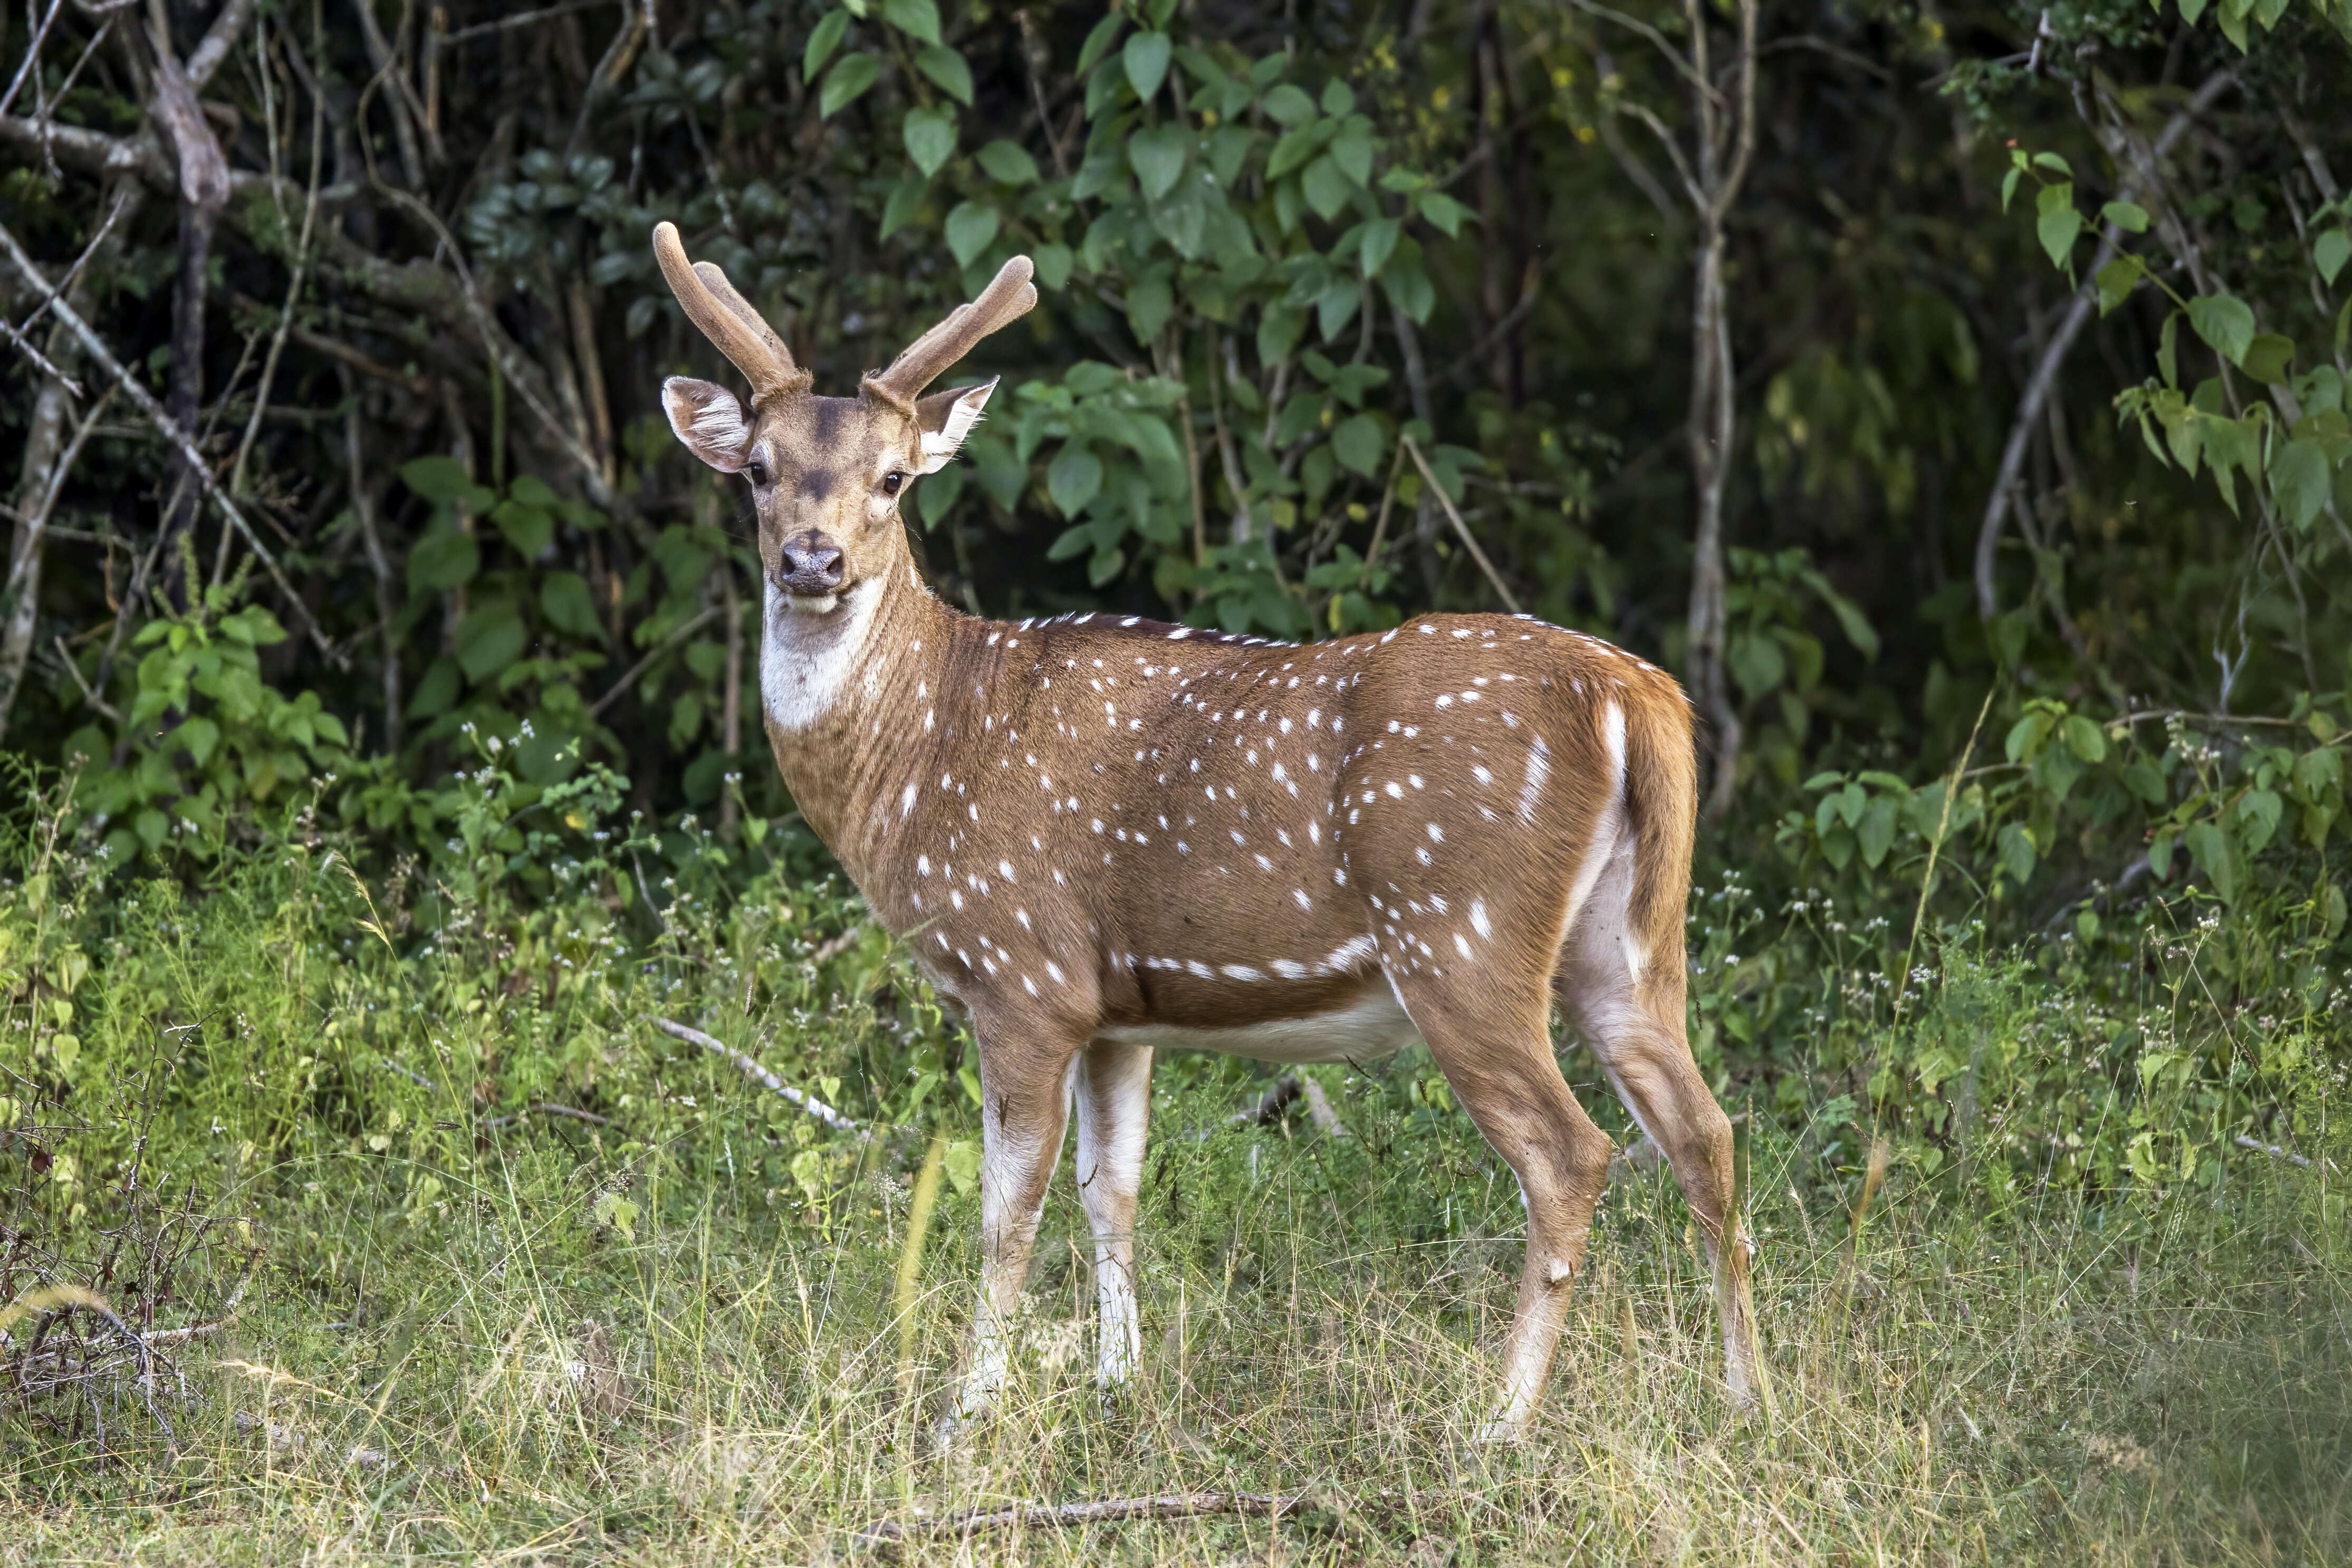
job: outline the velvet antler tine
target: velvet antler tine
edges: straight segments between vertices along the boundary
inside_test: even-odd
[[[983,340],[1034,308],[1038,296],[1033,282],[1034,265],[1026,255],[1010,258],[978,298],[954,311],[901,352],[887,369],[861,382],[861,391],[904,411],[911,410],[914,398]]]
[[[751,382],[754,407],[770,398],[807,387],[809,378],[794,367],[788,350],[714,266],[689,264],[675,225],[666,221],[655,225],[652,246],[666,279],[688,317]]]
[[[723,271],[714,263],[702,261],[694,263],[694,271],[714,297],[740,320],[758,333],[787,373],[806,379],[806,372],[800,371],[787,344],[733,286]]]

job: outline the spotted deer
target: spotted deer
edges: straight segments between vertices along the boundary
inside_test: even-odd
[[[1601,641],[1519,616],[1429,614],[1390,631],[1297,646],[1097,612],[1008,624],[967,617],[926,591],[898,517],[908,485],[951,462],[997,383],[923,395],[932,381],[1037,299],[1024,256],[845,399],[815,395],[786,346],[711,263],[691,264],[667,222],[653,234],[661,270],[688,316],[751,382],[751,407],[711,382],[672,377],[662,392],[675,434],[711,468],[749,478],[764,572],[761,685],[773,756],[803,814],[976,1038],[982,1099],[982,1274],[969,1364],[947,1423],[984,1411],[1007,1377],[1013,1322],[1049,1180],[1075,1106],[1079,1189],[1096,1241],[1100,1383],[1123,1384],[1139,1355],[1132,1241],[1155,1051],[1193,1047],[1291,1063],[1363,1061],[1424,1040],[1462,1105],[1521,1184],[1528,1236],[1491,1435],[1522,1431],[1538,1406],[1613,1148],[1563,1082],[1548,1028],[1557,1002],[1676,1175],[1709,1249],[1733,1400],[1765,1397],[1728,1122],[1697,1071],[1685,1039],[1685,913],[1695,814],[1693,733],[1684,694],[1669,674]]]

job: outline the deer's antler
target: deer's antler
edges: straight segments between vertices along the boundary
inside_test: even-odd
[[[809,390],[811,376],[797,367],[788,348],[714,263],[689,263],[675,225],[664,220],[653,231],[654,251],[666,278],[688,317],[751,382],[754,408],[772,399]]]
[[[1034,268],[1028,256],[1016,256],[1006,261],[994,278],[975,300],[961,307],[902,351],[887,370],[861,380],[861,392],[911,415],[915,397],[981,341],[1033,308],[1039,297],[1031,280]]]

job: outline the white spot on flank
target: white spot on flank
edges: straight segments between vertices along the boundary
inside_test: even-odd
[[[1465,959],[1472,957],[1472,951],[1467,942],[1459,932],[1454,934],[1453,940],[1457,950]]]
[[[1474,899],[1470,910],[1470,916],[1473,927],[1482,938],[1491,940],[1493,935],[1491,924],[1486,906],[1481,899]]]
[[[1055,962],[1049,959],[1045,966],[1049,977],[1057,984],[1067,984],[1066,977]]]
[[[1549,768],[1548,747],[1541,736],[1534,737],[1527,759],[1525,778],[1519,798],[1518,817],[1523,824],[1533,825],[1537,808]]]

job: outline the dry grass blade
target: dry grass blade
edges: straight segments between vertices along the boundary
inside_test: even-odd
[[[1283,1518],[1309,1505],[1304,1496],[1230,1492],[1196,1492],[1105,1500],[1060,1505],[1030,1504],[994,1510],[974,1510],[928,1520],[876,1521],[854,1537],[856,1545],[872,1546],[949,1534],[968,1536],[983,1531],[1032,1527],[1064,1527],[1091,1523],[1235,1515]]]

